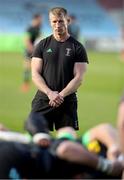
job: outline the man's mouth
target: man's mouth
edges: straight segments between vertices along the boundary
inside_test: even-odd
[[[56,29],[57,32],[61,32],[63,30],[59,29]]]

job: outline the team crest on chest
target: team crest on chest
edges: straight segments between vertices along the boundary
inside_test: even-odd
[[[66,48],[66,54],[64,55],[69,56],[70,56],[70,53],[72,49],[70,48]]]

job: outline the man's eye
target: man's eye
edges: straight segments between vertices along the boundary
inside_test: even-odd
[[[58,23],[56,22],[60,23],[63,23],[63,21],[61,20],[57,21],[53,21],[53,23]]]
[[[61,23],[64,21],[60,20],[57,22]]]

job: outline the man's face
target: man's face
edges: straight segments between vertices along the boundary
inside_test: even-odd
[[[64,15],[58,16],[56,16],[52,14],[50,14],[49,17],[51,26],[54,34],[61,36],[62,35],[66,34],[68,25],[68,20],[67,19]]]

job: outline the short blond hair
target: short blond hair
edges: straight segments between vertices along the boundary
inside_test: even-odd
[[[67,10],[65,8],[61,7],[55,7],[51,9],[50,8],[49,14],[52,14],[56,16],[61,16],[62,15],[67,16]]]

